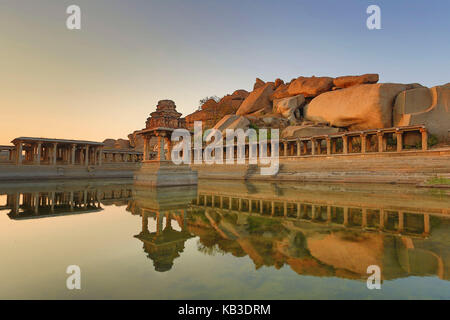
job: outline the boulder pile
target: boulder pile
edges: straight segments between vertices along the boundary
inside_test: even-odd
[[[450,98],[450,84],[429,88],[424,87],[419,84],[378,83],[379,74],[365,74],[336,77],[299,77],[286,82],[278,78],[272,82],[265,82],[257,77],[252,91],[238,90],[218,101],[208,101],[197,111],[186,117],[188,127],[193,126],[193,121],[200,120],[208,128],[215,127],[224,132],[227,128],[238,127],[278,128],[282,132],[281,137],[294,136],[299,137],[325,133],[383,128],[398,126],[424,124],[430,133],[443,142],[447,139],[450,126],[449,102]]]
[[[224,134],[226,129],[269,128],[280,129],[280,137],[301,137],[335,133],[341,131],[349,131],[384,128],[396,126],[425,125],[429,133],[433,135],[441,142],[448,142],[450,125],[450,83],[430,88],[417,84],[379,83],[379,74],[365,74],[335,77],[299,77],[286,82],[278,78],[273,81],[265,82],[257,77],[251,92],[242,89],[226,95],[219,100],[210,99],[205,102],[194,112],[185,117],[187,129],[193,129],[194,121],[201,121],[204,129],[215,128]],[[108,139],[104,141],[108,148],[131,149],[143,150],[143,139],[134,132],[128,135],[128,140],[120,139]]]

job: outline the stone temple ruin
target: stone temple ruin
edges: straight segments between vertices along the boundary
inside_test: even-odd
[[[191,185],[197,184],[197,174],[186,164],[175,165],[171,160],[172,143],[171,138],[172,132],[176,129],[185,128],[185,119],[181,119],[181,113],[176,112],[176,106],[174,102],[170,100],[162,100],[158,102],[156,111],[152,113],[146,122],[146,128],[137,133],[143,137],[144,143],[144,151],[142,165],[140,169],[134,174],[135,185],[144,185],[154,187],[158,186]],[[152,157],[150,150],[150,141],[156,137],[157,141],[157,149],[155,157]]]
[[[200,176],[218,177],[211,169],[223,170],[224,177],[233,172],[240,179],[254,179],[249,169],[223,166],[173,165],[171,158],[172,145],[171,136],[174,130],[180,128],[191,130],[195,121],[201,121],[204,129],[214,128],[220,131],[224,137],[227,129],[254,129],[280,129],[279,153],[282,171],[290,175],[290,179],[309,179],[310,175],[304,173],[308,162],[313,167],[311,160],[330,165],[334,161],[351,161],[353,166],[346,171],[356,170],[355,164],[361,165],[360,173],[369,176],[366,166],[371,160],[379,159],[384,164],[390,158],[389,163],[401,157],[408,157],[419,162],[407,174],[402,170],[404,176],[409,176],[414,181],[422,181],[427,178],[448,175],[448,164],[433,170],[427,167],[433,165],[424,158],[435,157],[435,161],[446,161],[450,152],[449,146],[450,110],[450,84],[428,88],[418,84],[378,83],[378,74],[368,74],[359,76],[329,77],[297,77],[286,83],[280,79],[267,82],[257,79],[251,92],[239,89],[220,99],[209,99],[195,112],[183,117],[172,100],[161,100],[145,122],[145,128],[134,132],[125,139],[107,139],[103,142],[41,138],[20,137],[13,140],[13,145],[0,146],[0,179],[25,179],[31,177],[130,177],[134,175],[137,184],[159,185],[188,185],[194,183],[195,175],[190,169],[196,170]],[[382,174],[388,178],[382,181],[399,181],[401,174]],[[282,172],[274,178],[283,180]],[[245,152],[247,157],[250,148],[247,144]],[[273,152],[268,145],[268,157]],[[332,171],[326,179],[335,177]],[[390,166],[382,166],[385,171]],[[247,158],[245,166],[249,165]]]

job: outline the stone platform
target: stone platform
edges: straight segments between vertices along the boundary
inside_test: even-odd
[[[164,187],[167,186],[178,186],[197,185],[197,172],[191,170],[189,166],[184,164],[176,165],[171,160],[149,160],[143,162],[140,170],[136,171],[134,175],[134,184],[140,186]]]
[[[336,155],[332,156],[322,155],[297,157],[293,156],[279,157],[280,168],[278,173],[272,176],[260,175],[260,166],[245,164],[238,165],[216,164],[210,165],[206,164],[192,165],[192,169],[197,171],[199,179],[231,180],[268,181],[281,181],[347,183],[381,183],[404,184],[418,184],[435,177],[450,177],[450,149],[417,151],[409,151],[400,153],[394,152]]]
[[[132,179],[135,171],[139,169],[141,163],[133,163],[128,163],[104,164],[100,166],[62,165],[24,165],[4,164],[0,165],[0,181],[20,181],[43,180],[78,179],[94,179],[117,178],[125,178]]]

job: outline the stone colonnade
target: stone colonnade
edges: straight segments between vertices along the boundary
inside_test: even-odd
[[[101,209],[101,203],[104,202],[108,203],[112,201],[126,200],[130,200],[132,193],[130,189],[119,188],[110,190],[95,189],[89,190],[56,191],[36,192],[32,191],[26,192],[15,192],[6,195],[6,205],[0,209],[10,208],[10,217],[17,218],[26,217],[29,215],[43,215],[57,213],[90,211],[98,209]]]
[[[405,151],[403,142],[405,134],[412,133],[419,133],[421,136],[421,150],[425,152],[428,148],[428,135],[425,126],[409,126],[407,127],[401,127],[371,130],[348,132],[332,135],[322,135],[292,139],[285,139],[280,142],[280,155],[287,156],[322,155],[347,154],[355,153],[382,152],[387,152],[387,140],[389,135],[394,136],[396,147],[394,152],[400,152]],[[376,136],[376,140],[371,138]]]
[[[394,152],[401,152],[405,151],[403,144],[405,134],[412,133],[421,135],[421,150],[425,152],[428,148],[428,135],[425,126],[410,126],[408,127],[401,127],[360,131],[347,132],[331,135],[320,135],[308,137],[279,139],[279,155],[292,157],[295,156],[307,156],[328,155],[364,153],[379,153],[387,151],[387,141],[388,135],[394,135],[396,142],[396,147]],[[247,143],[244,147],[243,153],[245,158],[249,158],[250,145]],[[269,158],[272,154],[272,147],[269,140],[267,143],[267,155]],[[237,159],[238,153],[238,148],[235,144],[233,157]],[[225,162],[226,156],[226,146],[224,142],[223,151],[223,159]],[[195,150],[193,148],[191,154],[192,162],[194,159]],[[259,145],[256,145],[256,151],[259,155]],[[206,146],[204,145],[202,149],[202,153]],[[376,136],[376,140],[371,138]],[[375,140],[375,143],[370,143]]]
[[[0,145],[0,152],[5,153],[6,153],[6,160],[7,162],[11,162],[15,161],[15,150],[14,146],[8,146]],[[3,158],[2,160],[4,161]]]
[[[224,209],[228,210],[273,217],[281,217],[328,223],[335,223],[347,227],[357,227],[401,234],[412,233],[419,236],[428,236],[430,233],[430,214],[428,213],[393,210],[385,208],[375,208],[332,205],[308,202],[303,202],[275,199],[263,199],[244,197],[229,195],[224,196],[211,193],[211,194],[204,193],[198,195],[197,199],[192,202],[195,205],[203,207]],[[419,225],[418,231],[411,225]]]
[[[102,162],[105,163],[134,163],[141,162],[143,159],[143,153],[138,151],[130,150],[103,149],[103,157]]]
[[[82,165],[86,166],[93,165],[102,165],[103,143],[82,141],[70,140],[44,139],[36,138],[16,138],[13,142],[15,149],[15,163],[18,165],[26,164],[43,165],[55,165],[59,164],[64,165]]]

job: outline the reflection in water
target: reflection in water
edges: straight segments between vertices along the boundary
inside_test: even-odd
[[[346,197],[348,190],[334,186],[321,190],[306,188],[297,190],[288,185],[227,183],[222,185],[216,183],[212,185],[200,185],[198,190],[187,188],[148,190],[137,190],[128,209],[134,214],[142,215],[144,229],[136,237],[144,242],[144,249],[153,261],[157,271],[167,271],[173,264],[174,259],[182,253],[185,241],[193,236],[199,237],[199,250],[211,254],[215,252],[230,253],[237,257],[249,256],[257,269],[264,265],[279,268],[286,265],[299,274],[319,276],[334,276],[353,279],[366,279],[368,265],[380,265],[385,280],[415,275],[421,276],[434,275],[442,279],[449,279],[450,254],[448,236],[449,224],[446,194],[418,194],[414,191],[408,196],[416,199],[405,204],[403,199],[398,199],[395,193],[405,191],[397,188],[382,189],[379,195],[361,189]],[[156,220],[157,231],[149,234],[147,226],[149,216]],[[175,220],[182,231],[174,231],[170,221]],[[162,216],[166,218],[166,228],[162,226]],[[384,198],[385,202],[377,202],[378,197]]]
[[[156,271],[164,272],[171,269],[176,258],[180,256],[184,249],[186,240],[195,236],[188,231],[186,224],[186,215],[187,209],[190,203],[196,196],[196,187],[190,186],[188,187],[179,187],[152,189],[153,188],[136,187],[134,193],[134,199],[129,205],[127,209],[133,213],[141,215],[142,219],[142,231],[135,237],[143,242],[143,247],[148,256],[153,262]],[[150,232],[148,226],[148,217],[156,219],[156,228],[155,232]],[[172,225],[172,220],[175,220],[180,230],[175,230]],[[165,226],[163,226],[163,218],[165,218]]]
[[[227,182],[201,182],[198,187],[153,188],[135,187],[129,182],[88,183],[61,183],[0,185],[0,194],[6,195],[6,204],[0,208],[7,211],[10,218],[16,220],[102,211],[106,205],[126,206],[126,210],[142,218],[142,228],[133,236],[141,241],[146,255],[151,260],[156,271],[163,272],[171,270],[178,260],[183,258],[186,242],[194,237],[198,239],[198,251],[208,255],[228,253],[236,257],[249,256],[256,269],[266,266],[277,269],[286,266],[301,275],[362,280],[368,279],[366,271],[369,265],[381,266],[383,280],[387,280],[415,276],[435,276],[443,280],[450,280],[450,218],[448,193],[399,186],[354,186],[315,184],[310,185]],[[155,220],[154,228],[149,226],[149,220]]]
[[[97,186],[87,186],[84,184],[72,184],[68,186],[56,184],[38,185],[25,185],[19,184],[2,192],[6,193],[6,205],[0,206],[0,210],[10,210],[8,216],[12,219],[20,220],[25,219],[38,218],[67,215],[84,213],[97,212],[102,210],[101,204],[120,204],[125,205],[128,201],[132,200],[132,185],[117,185],[105,186],[101,185]],[[0,190],[5,188],[5,186],[1,186]]]

